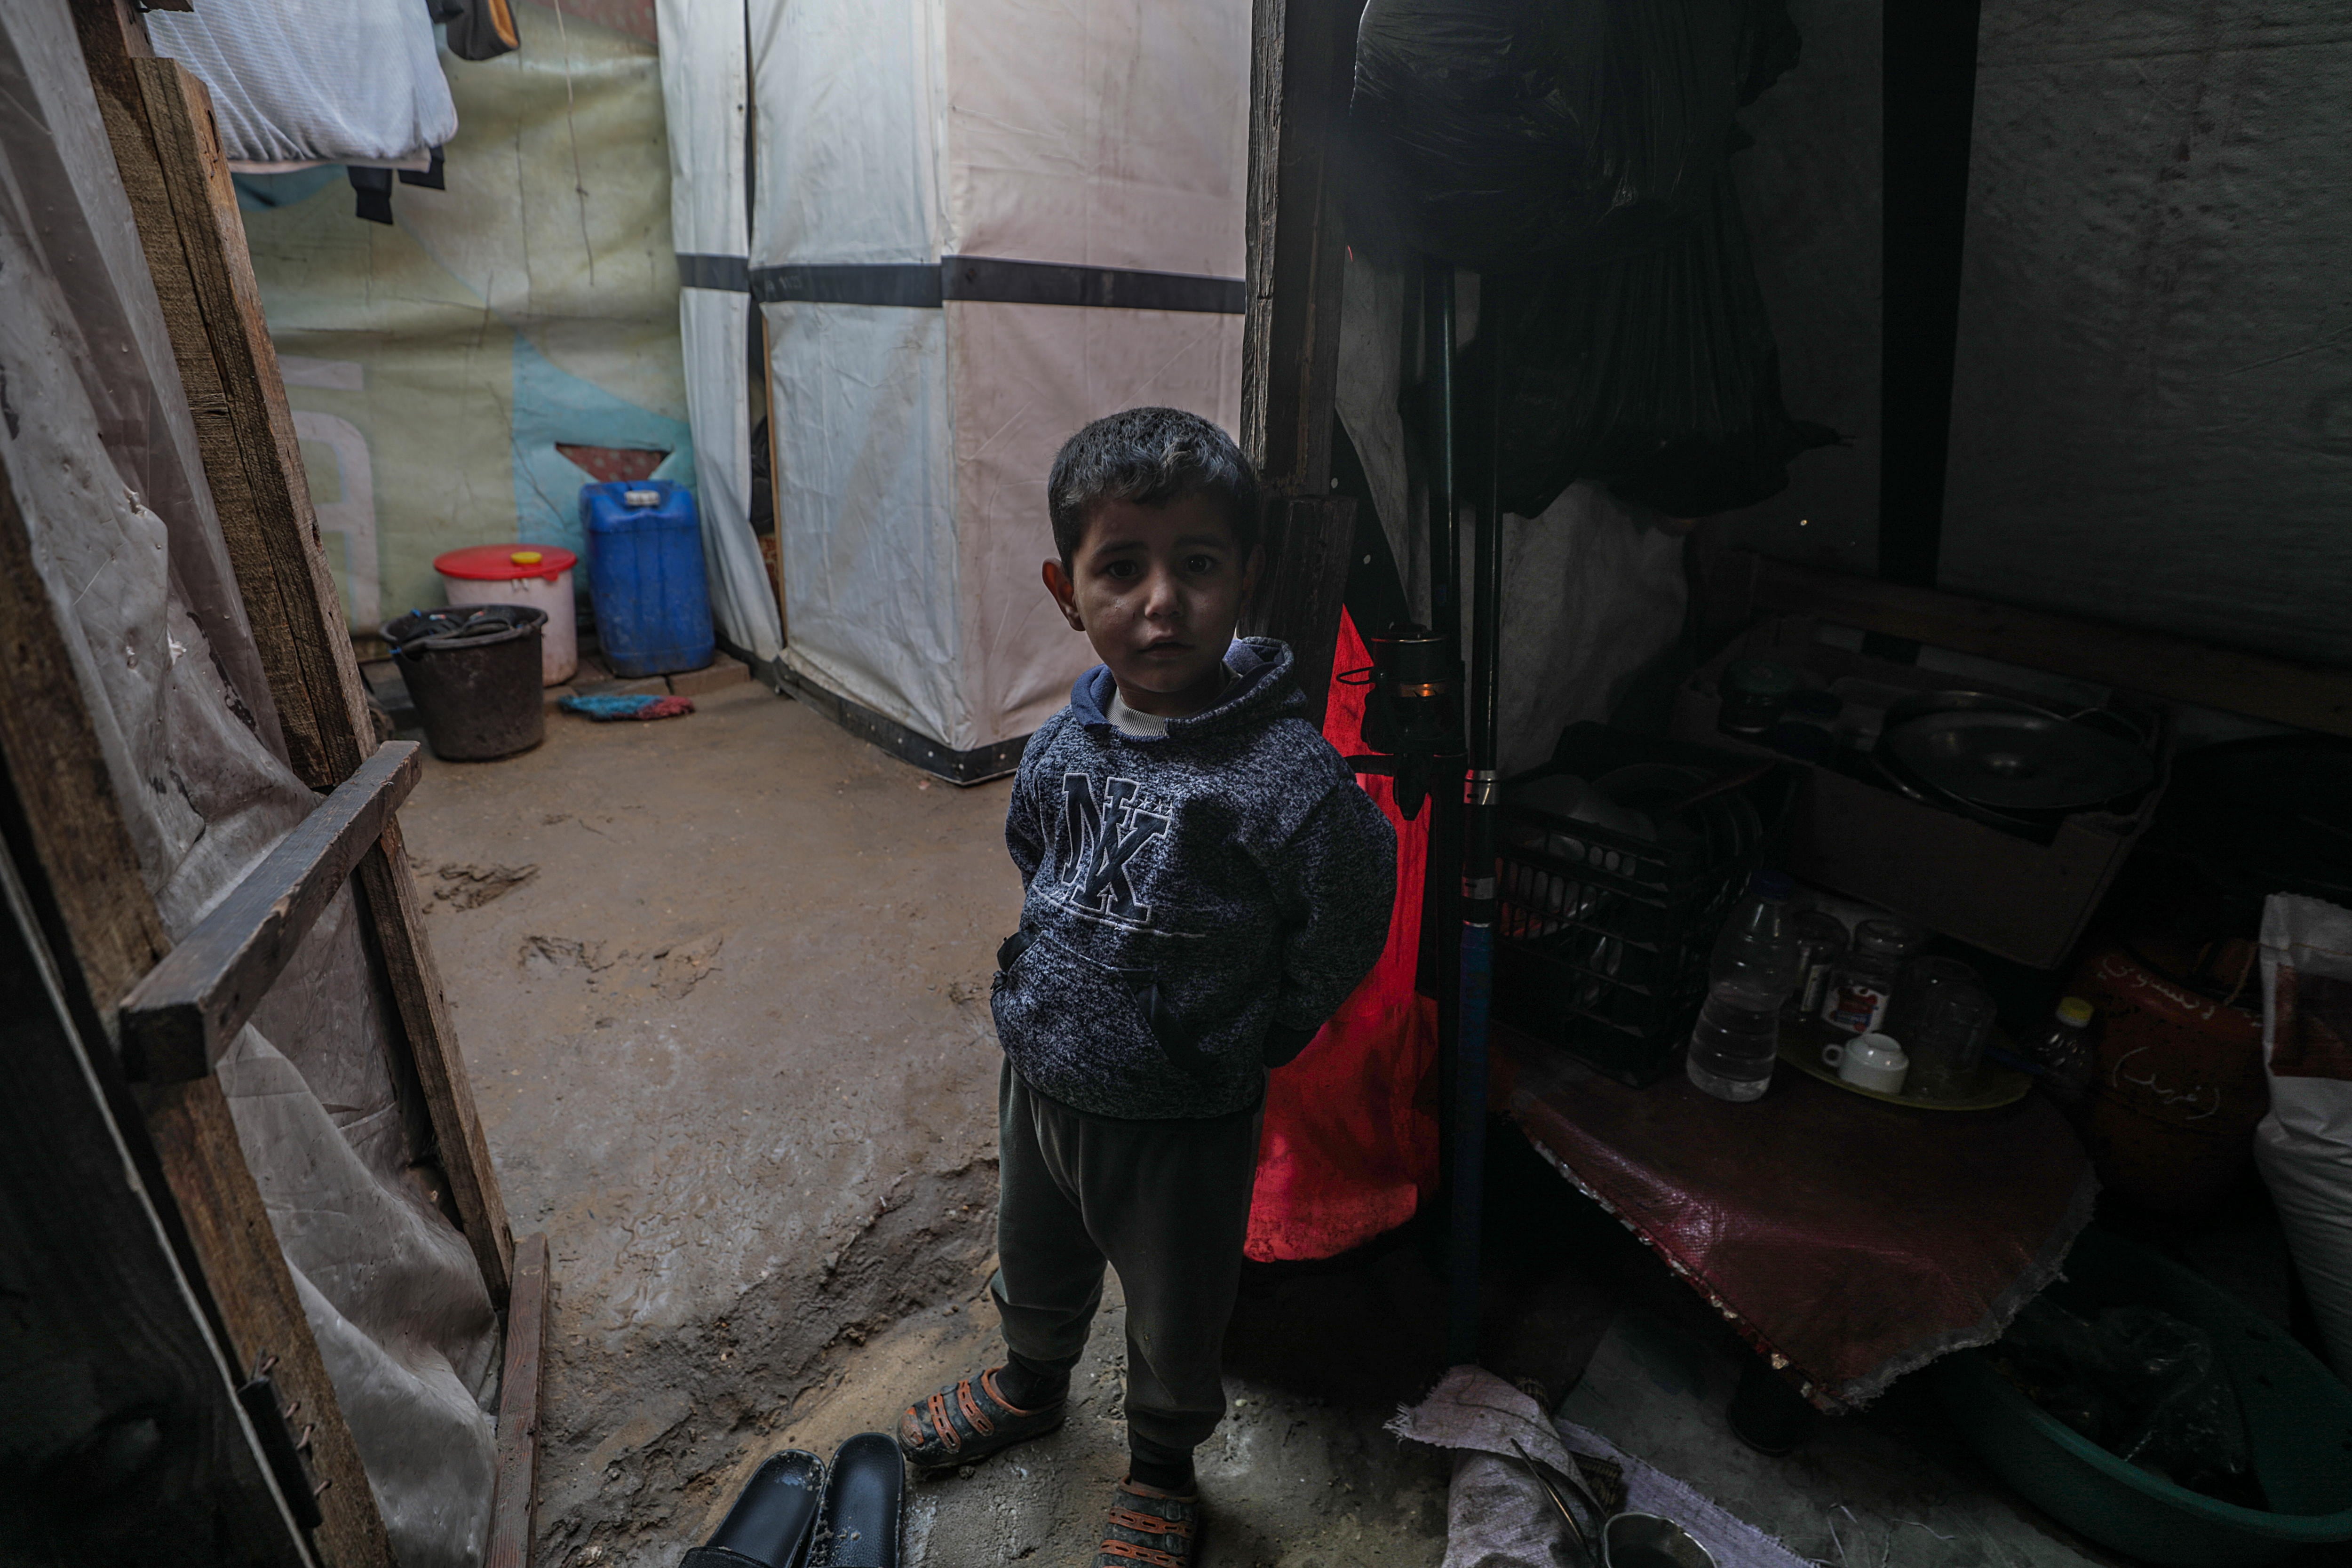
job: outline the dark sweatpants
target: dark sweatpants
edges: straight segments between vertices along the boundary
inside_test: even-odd
[[[1132,1447],[1139,1457],[1171,1461],[1183,1457],[1211,1434],[1225,1412],[1220,1364],[1223,1339],[1234,1302],[1252,1196],[1262,1109],[1202,1120],[1133,1121],[1087,1116],[1033,1090],[1006,1062],[1000,1082],[999,1270],[991,1284],[1009,1350],[1039,1369],[1067,1369],[1077,1362],[1102,1295],[1105,1263],[1118,1270],[1127,1303],[1128,1374],[1125,1406]]]

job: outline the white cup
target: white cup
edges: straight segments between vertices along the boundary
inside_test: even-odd
[[[1822,1063],[1837,1070],[1840,1079],[1864,1089],[1890,1095],[1900,1093],[1911,1065],[1908,1058],[1895,1039],[1884,1034],[1869,1033],[1843,1043],[1825,1045],[1822,1049]]]

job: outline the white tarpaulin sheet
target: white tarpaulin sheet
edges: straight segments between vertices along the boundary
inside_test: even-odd
[[[878,9],[841,0],[751,0],[757,156],[751,276],[768,323],[788,667],[801,677],[960,752],[1022,737],[1052,713],[1093,655],[1052,609],[1036,575],[1051,549],[1045,479],[1060,442],[1087,420],[1147,402],[1189,408],[1233,430],[1238,423],[1249,54],[1247,0],[1175,5],[1117,0],[1046,6],[1031,0],[908,0]],[[1112,298],[1189,306],[1162,309],[1078,302]]]
[[[192,11],[150,11],[144,20],[158,52],[179,58],[207,83],[227,155],[234,164],[263,166],[315,162],[376,163],[417,162],[455,135],[457,119],[425,0],[205,0]]]
[[[144,881],[168,935],[178,941],[320,802],[289,769],[197,456],[195,436],[153,289],[63,0],[0,6],[0,454],[43,584],[55,605]],[[470,1568],[480,1561],[491,1500],[499,1322],[466,1240],[436,1206],[424,1124],[348,886],[339,892],[215,1070],[402,1568]]]
[[[707,573],[718,626],[728,640],[764,660],[774,658],[782,647],[782,628],[767,570],[750,526],[751,465],[749,390],[751,306],[744,281],[749,245],[746,120],[750,89],[744,0],[657,0],[656,18],[670,162],[673,240],[680,258],[680,328]]]

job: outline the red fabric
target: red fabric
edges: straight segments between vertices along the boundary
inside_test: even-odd
[[[1407,824],[1395,807],[1391,780],[1372,774],[1357,779],[1397,828],[1400,859],[1388,943],[1378,963],[1297,1059],[1271,1075],[1245,1256],[1259,1262],[1333,1257],[1408,1221],[1437,1180],[1438,1125],[1425,1090],[1437,1053],[1434,1004],[1415,992],[1429,810]],[[1360,734],[1368,688],[1336,679],[1371,662],[1352,621],[1343,616],[1324,727],[1325,737],[1345,756],[1364,752]]]

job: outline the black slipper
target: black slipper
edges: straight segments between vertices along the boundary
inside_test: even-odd
[[[791,1568],[804,1563],[825,1487],[825,1466],[814,1453],[790,1449],[769,1458],[759,1468],[707,1544],[687,1552],[679,1568]]]
[[[1049,1432],[1062,1425],[1066,1416],[1066,1398],[1031,1411],[1012,1405],[998,1391],[998,1367],[945,1387],[903,1412],[898,1442],[908,1461],[921,1469],[942,1469],[974,1462],[1012,1445]]]
[[[824,1568],[899,1568],[904,1464],[898,1445],[887,1433],[866,1432],[845,1440],[835,1452],[825,1488],[817,1552]]]

